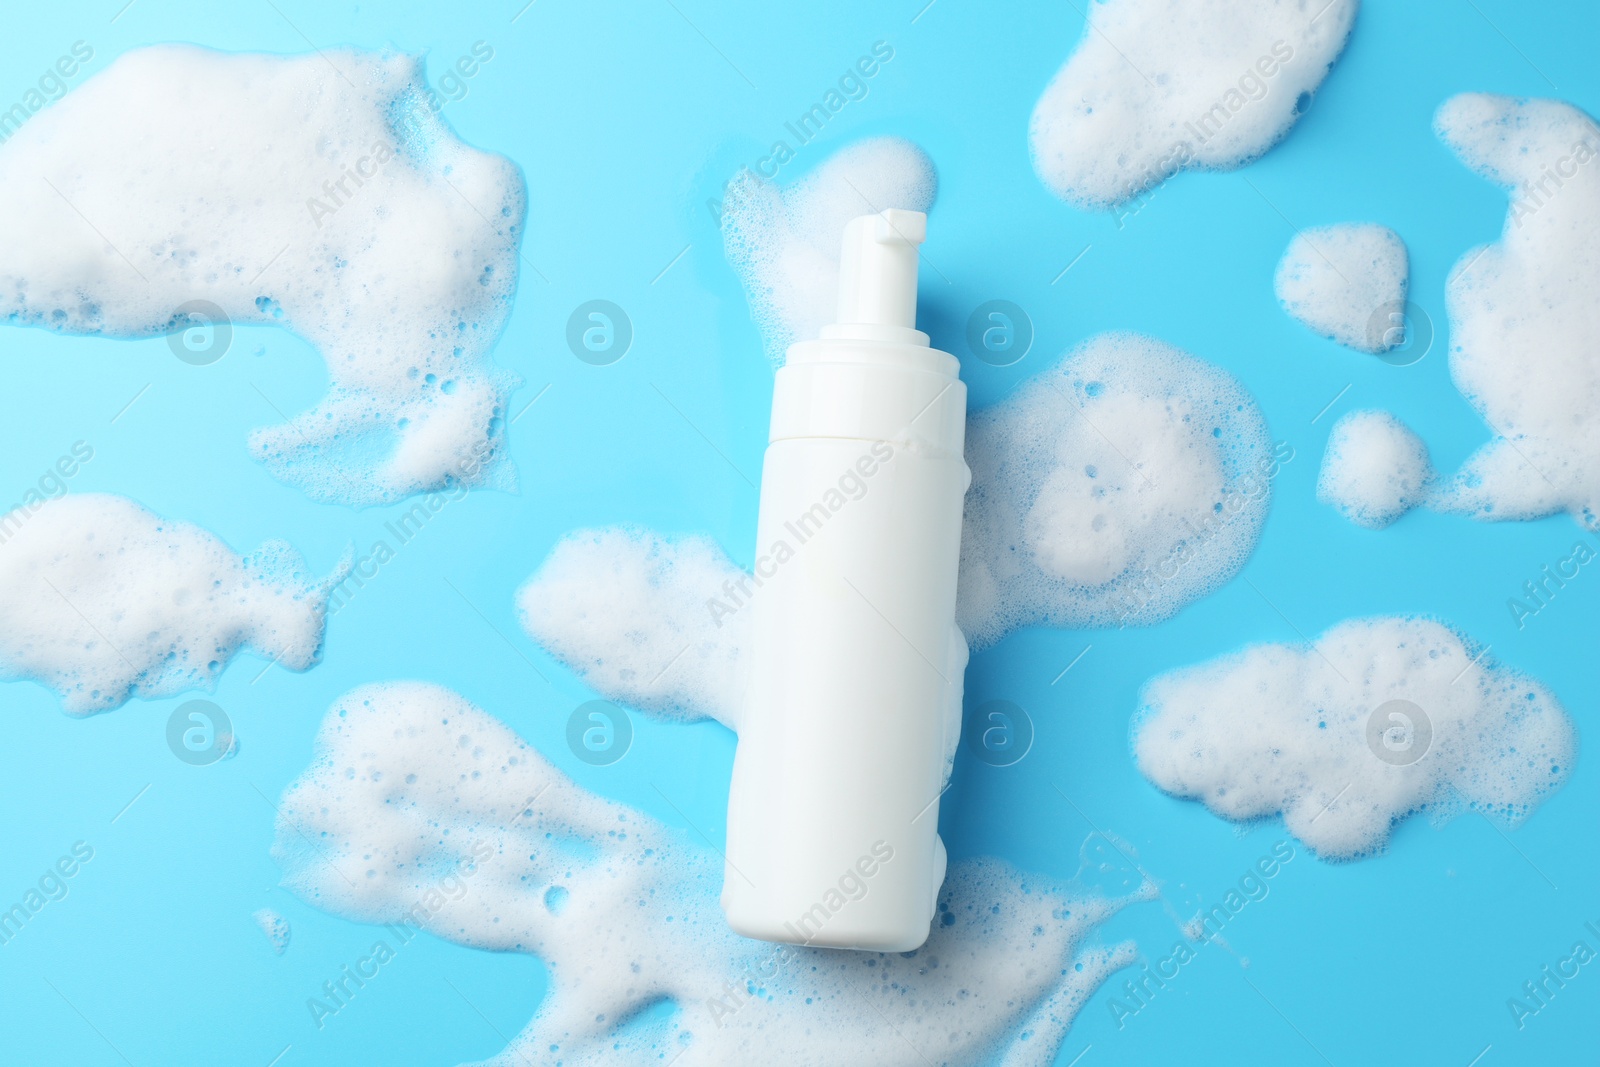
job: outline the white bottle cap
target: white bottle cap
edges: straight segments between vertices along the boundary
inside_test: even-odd
[[[823,328],[822,337],[928,345],[928,336],[915,329],[918,268],[918,247],[926,237],[926,214],[901,209],[889,209],[876,214],[857,217],[847,224],[843,235],[836,325]]]

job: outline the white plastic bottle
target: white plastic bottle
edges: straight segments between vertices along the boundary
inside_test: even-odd
[[[938,799],[957,743],[966,645],[954,622],[963,498],[971,477],[963,456],[966,398],[955,357],[929,347],[929,336],[915,329],[917,265],[927,219],[920,212],[890,210],[851,220],[844,235],[838,318],[818,339],[793,344],[776,378],[770,436],[762,477],[755,574],[752,680],[742,712],[729,803],[723,908],[734,931],[761,940],[879,951],[911,951],[927,939],[947,861],[937,833]]]

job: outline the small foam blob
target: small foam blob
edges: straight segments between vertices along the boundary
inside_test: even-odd
[[[1087,25],[1078,46],[1036,103],[1029,128],[1034,168],[1055,195],[1087,209],[1110,209],[1139,198],[1183,168],[1232,169],[1254,160],[1280,141],[1307,107],[1346,42],[1358,8],[1358,0],[1098,0],[1087,5]]]
[[[1332,429],[1317,484],[1317,499],[1339,510],[1349,521],[1374,530],[1386,527],[1425,500],[1433,472],[1428,451],[1418,436],[1391,414],[1380,411],[1354,411],[1343,416]]]
[[[691,721],[709,715],[733,728],[746,677],[751,615],[747,607],[753,581],[710,539],[696,536],[672,539],[647,531],[627,528],[579,531],[565,537],[517,593],[521,622],[531,637],[581,676],[602,695],[669,719]]]
[[[1402,320],[1409,283],[1409,262],[1405,244],[1394,231],[1377,224],[1344,224],[1303,230],[1291,240],[1275,274],[1275,293],[1285,311],[1317,334],[1354,349],[1377,355],[1404,342],[1404,333],[1393,325]]]
[[[323,634],[327,583],[309,578],[304,560],[284,542],[270,542],[243,558],[210,532],[189,523],[163,519],[125,497],[75,493],[0,516],[0,679],[31,679],[59,693],[66,711],[83,715],[116,707],[134,697],[153,699],[195,689],[211,690],[228,662],[246,646],[289,670],[306,670],[317,661]]]
[[[1576,745],[1574,726],[1548,688],[1491,662],[1457,633],[1437,622],[1421,618],[1383,617],[1342,622],[1308,645],[1267,644],[1156,677],[1144,687],[1132,741],[1139,769],[1154,785],[1177,797],[1197,799],[1222,818],[1238,822],[1281,815],[1288,830],[1325,859],[1354,860],[1381,851],[1399,820],[1425,810],[1441,821],[1467,808],[1516,824],[1569,776]]]
[[[928,943],[914,953],[882,954],[803,948],[747,940],[730,932],[717,904],[724,864],[717,853],[634,809],[591,794],[570,781],[498,721],[446,688],[414,682],[363,686],[337,701],[322,722],[312,764],[282,797],[274,848],[288,887],[313,905],[358,922],[387,923],[374,957],[387,961],[405,943],[395,935],[401,924],[468,946],[534,954],[548,963],[552,987],[527,1027],[490,1063],[502,1067],[557,1058],[564,1064],[906,1064],[1049,1064],[1079,1008],[1112,971],[1133,961],[1134,947],[1090,945],[1093,931],[1131,899],[1079,898],[994,860],[966,860],[951,866]]]
[[[251,452],[276,476],[320,500],[366,506],[456,484],[510,488],[515,480],[502,446],[503,400],[516,379],[488,362],[514,297],[526,198],[520,173],[510,161],[463,145],[434,114],[420,58],[332,49],[301,57],[231,54],[181,44],[131,50],[12,135],[0,149],[0,197],[11,207],[0,216],[0,321],[70,333],[132,338],[171,333],[177,355],[193,363],[225,358],[233,324],[280,324],[316,345],[328,367],[330,393],[311,410],[251,436]]]
[[[1600,403],[1600,362],[1594,358],[1595,338],[1600,335],[1600,245],[1593,240],[1600,227],[1600,128],[1587,114],[1561,101],[1464,94],[1447,101],[1436,114],[1436,132],[1469,168],[1511,192],[1507,219],[1500,241],[1465,253],[1446,282],[1453,345],[1449,362],[1454,382],[1495,433],[1442,489],[1435,506],[1484,520],[1525,520],[1567,511],[1592,528],[1600,521]]]
[[[275,954],[280,956],[285,953],[291,938],[291,928],[287,919],[270,908],[262,908],[253,913],[253,918],[274,949]]]
[[[770,359],[778,366],[792,343],[818,337],[823,326],[834,322],[838,292],[841,246],[845,225],[853,218],[891,208],[929,211],[938,187],[933,163],[921,148],[904,139],[885,137],[861,141],[837,151],[813,172],[784,189],[745,170],[726,189],[722,219],[725,254],[739,276]]]
[[[1134,334],[1114,333],[1097,336],[1018,389],[1012,397],[969,418],[967,458],[973,472],[963,533],[958,622],[974,647],[989,645],[1016,627],[1038,623],[1071,627],[1146,625],[1160,621],[1233,576],[1254,548],[1267,512],[1271,480],[1293,450],[1271,445],[1263,417],[1251,396],[1227,373],[1160,341]]]

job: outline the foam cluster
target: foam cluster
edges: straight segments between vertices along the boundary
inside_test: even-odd
[[[1272,480],[1294,453],[1287,445],[1273,447],[1254,399],[1225,372],[1158,341],[1132,334],[1106,334],[1092,340],[1003,403],[970,419],[967,456],[974,478],[967,496],[957,620],[973,645],[989,645],[1019,626],[1107,627],[1157,623],[1233,576],[1254,548],[1268,509]],[[668,718],[694,719],[708,714],[734,728],[748,668],[751,611],[760,589],[716,544],[702,537],[672,538],[635,528],[580,531],[562,540],[517,595],[527,633],[603,695]]]
[[[770,359],[780,365],[791,343],[818,337],[822,327],[835,321],[844,226],[853,218],[894,208],[927,212],[931,207],[938,187],[933,163],[919,147],[900,138],[884,137],[860,141],[834,153],[812,173],[784,188],[745,169],[726,189],[721,222],[726,256],[740,278]]]
[[[576,531],[558,543],[536,573],[518,591],[517,604],[522,624],[529,635],[606,697],[672,719],[691,721],[709,715],[733,728],[747,675],[751,617],[748,605],[756,591],[751,580],[711,539],[695,536],[672,539],[636,528]]]
[[[281,956],[286,952],[291,939],[291,926],[287,919],[272,909],[263,908],[253,912],[253,919],[271,945],[275,954]]]
[[[1495,434],[1441,490],[1437,506],[1486,520],[1534,519],[1566,510],[1590,527],[1600,520],[1600,425],[1593,416],[1600,407],[1600,362],[1594,358],[1595,338],[1600,335],[1600,247],[1593,238],[1600,229],[1600,129],[1585,112],[1560,101],[1466,94],[1449,99],[1436,114],[1436,132],[1468,167],[1510,192],[1508,216],[1500,241],[1466,252],[1447,280],[1447,298],[1453,345],[1449,361],[1454,382]]]
[[[1271,444],[1263,417],[1251,396],[1226,372],[1162,342],[1135,334],[1115,333],[1094,337],[1000,403],[969,418],[967,457],[974,478],[966,499],[957,621],[974,647],[988,645],[1019,626],[1106,627],[1157,623],[1230,578],[1254,549],[1268,508],[1272,479],[1294,452]]]
[[[1383,529],[1426,500],[1433,472],[1427,448],[1418,436],[1388,412],[1365,410],[1348,413],[1332,427],[1317,486],[1318,500],[1333,507],[1352,522],[1370,529]]]
[[[515,378],[488,361],[515,292],[526,197],[520,173],[511,161],[467,147],[433,114],[420,58],[332,49],[301,57],[231,54],[179,44],[132,50],[24,126],[0,148],[0,307],[0,320],[70,333],[132,338],[177,332],[191,363],[221,358],[233,324],[278,324],[314,343],[328,366],[330,392],[314,409],[251,436],[250,450],[274,475],[317,499],[363,506],[458,484],[510,487],[514,474],[504,456],[504,399]],[[248,151],[241,150],[241,120],[249,125]]]
[[[67,712],[85,714],[117,707],[133,697],[159,698],[194,689],[213,689],[226,664],[245,646],[291,670],[304,670],[316,663],[323,635],[326,583],[309,578],[304,561],[284,542],[270,542],[243,558],[206,530],[188,523],[163,519],[126,498],[99,494],[71,494],[49,501],[32,513],[14,512],[0,518],[0,678],[33,680],[57,692]]]
[[[289,888],[312,904],[358,922],[379,923],[372,955],[383,966],[423,931],[464,945],[535,954],[548,965],[552,987],[527,1026],[492,1063],[632,1064],[841,1063],[1050,1064],[1075,1013],[1109,973],[1132,960],[1133,947],[1093,948],[1089,936],[1126,901],[1080,900],[994,860],[956,863],[944,885],[930,941],[915,953],[881,954],[801,948],[743,939],[730,932],[717,905],[723,867],[717,854],[637,811],[580,789],[501,723],[449,690],[420,682],[360,687],[333,704],[319,731],[313,763],[283,796],[274,849]],[[343,1005],[318,996],[310,1010],[332,1013]],[[674,1012],[644,1011],[667,1002]]]
[[[1359,351],[1378,354],[1404,343],[1404,313],[1409,280],[1409,262],[1405,244],[1395,232],[1378,224],[1344,224],[1303,230],[1292,239],[1275,273],[1275,293],[1285,311],[1317,334]]]
[[[1100,0],[1087,5],[1087,25],[1076,49],[1045,90],[1031,115],[1030,136],[1034,168],[1054,194],[1084,208],[1109,209],[1143,197],[1176,172],[1188,168],[1231,169],[1256,159],[1284,137],[1306,108],[1347,41],[1360,0]]]
[[[1340,623],[1309,645],[1268,644],[1159,676],[1144,687],[1132,744],[1140,771],[1159,788],[1178,797],[1198,799],[1220,817],[1242,822],[1281,815],[1288,830],[1325,859],[1355,859],[1381,851],[1398,821],[1424,810],[1440,821],[1470,809],[1515,825],[1568,778],[1575,755],[1575,728],[1551,692],[1539,683],[1493,663],[1459,634],[1437,622],[1420,618],[1384,617]]]

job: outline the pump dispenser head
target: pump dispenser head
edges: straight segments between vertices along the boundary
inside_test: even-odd
[[[876,214],[857,217],[846,225],[843,237],[836,325],[825,327],[822,336],[928,345],[928,336],[915,329],[918,268],[918,247],[926,236],[926,214],[902,209],[889,209]]]

